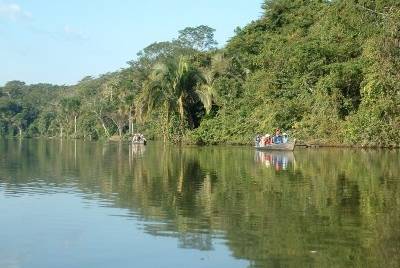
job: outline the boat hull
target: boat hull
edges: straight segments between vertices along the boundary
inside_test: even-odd
[[[270,144],[263,146],[255,146],[256,149],[262,151],[293,151],[295,147],[295,141],[292,142],[280,144]]]
[[[147,141],[133,141],[132,144],[145,145],[147,144]]]

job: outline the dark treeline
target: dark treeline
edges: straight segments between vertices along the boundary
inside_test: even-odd
[[[86,77],[74,86],[55,86],[46,84],[28,85],[18,81],[9,82],[0,89],[0,136],[39,136],[93,139],[106,138],[116,135],[124,137],[138,131],[144,132],[147,136],[176,142],[183,141],[194,143],[248,143],[256,133],[270,132],[277,127],[283,128],[300,140],[332,144],[395,145],[400,143],[400,2],[396,0],[264,0],[263,15],[242,29],[238,28],[234,37],[221,49],[217,49],[213,29],[207,26],[189,27],[179,32],[178,37],[172,41],[156,42],[140,51],[136,60],[130,61],[128,68],[96,78]]]

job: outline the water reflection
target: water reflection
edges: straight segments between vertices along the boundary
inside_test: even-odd
[[[293,152],[267,151],[256,151],[255,156],[255,160],[261,164],[263,164],[265,167],[274,169],[276,171],[288,170],[290,168],[294,168],[295,162],[295,160]]]
[[[139,144],[130,144],[131,152],[132,150],[132,155],[138,157],[143,156],[144,153],[146,149],[146,146]]]
[[[205,251],[222,252],[218,245],[222,241],[230,250],[234,260],[245,259],[254,267],[307,266],[323,267],[374,266],[398,267],[400,260],[400,172],[398,151],[322,150],[299,150],[292,153],[279,153],[257,152],[254,159],[254,149],[242,147],[179,147],[151,144],[145,148],[122,143],[118,144],[85,143],[78,141],[39,141],[28,140],[21,143],[10,141],[0,141],[0,195],[16,198],[26,195],[47,195],[60,193],[78,196],[94,206],[123,209],[129,212],[109,215],[130,218],[140,223],[140,230],[155,237],[173,237],[178,248]],[[183,264],[188,265],[193,261],[188,257]],[[147,247],[151,251],[152,243],[146,242]]]

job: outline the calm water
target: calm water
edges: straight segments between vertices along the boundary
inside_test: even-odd
[[[132,147],[127,144],[88,143],[77,141],[0,141],[0,268],[27,267],[31,268],[76,267],[335,267],[400,267],[400,151],[374,151],[329,149],[311,150],[302,149],[286,154],[257,153],[250,147],[180,147],[151,144],[146,147]]]

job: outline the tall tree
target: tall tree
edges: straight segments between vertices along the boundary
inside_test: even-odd
[[[74,96],[70,97],[65,97],[61,99],[60,104],[64,113],[64,114],[67,119],[67,123],[73,120],[74,130],[74,138],[78,137],[77,136],[77,119],[79,115],[80,111],[81,101],[78,97]],[[69,119],[72,117],[72,120]]]
[[[218,93],[215,86],[215,82],[218,77],[225,74],[227,72],[230,62],[222,53],[218,53],[213,55],[211,59],[211,65],[201,69],[201,75],[202,81],[198,84],[196,92],[200,99],[205,109],[207,114],[209,114],[218,97]]]
[[[15,80],[13,81],[7,82],[3,88],[3,94],[7,95],[9,98],[14,99],[19,97],[22,95],[26,85],[25,82]]]
[[[147,112],[151,112],[159,102],[162,106],[164,135],[166,139],[167,126],[171,116],[174,112],[178,112],[180,123],[180,129],[182,132],[186,123],[186,104],[192,99],[195,94],[195,89],[199,79],[199,74],[195,69],[191,67],[188,59],[184,57],[180,57],[179,60],[171,60],[163,63],[157,64],[154,68],[142,97],[142,99],[147,107],[145,107]]]
[[[179,31],[179,35],[177,41],[187,47],[200,51],[204,51],[211,50],[215,49],[218,44],[214,37],[215,29],[205,25],[201,25],[196,27],[187,27],[184,29]]]

